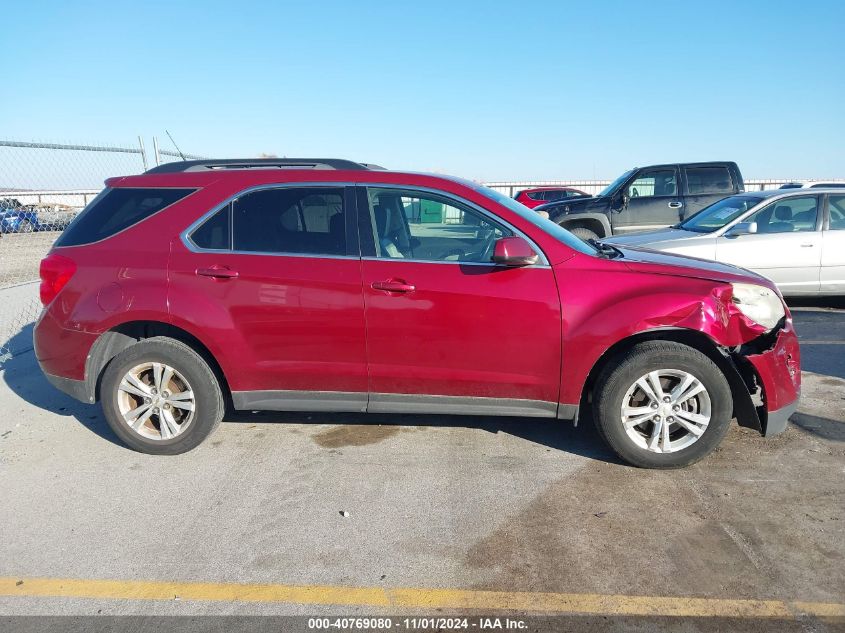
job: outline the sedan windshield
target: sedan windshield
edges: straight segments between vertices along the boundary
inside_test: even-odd
[[[678,225],[678,228],[689,231],[701,233],[709,233],[722,228],[761,202],[759,197],[732,196],[717,202],[703,209]]]
[[[616,179],[609,185],[596,195],[600,197],[604,197],[613,195],[620,186],[633,174],[634,170],[632,169],[625,172]]]

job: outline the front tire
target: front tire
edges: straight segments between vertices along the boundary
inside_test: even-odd
[[[585,241],[592,239],[598,239],[599,237],[595,232],[589,229],[581,227],[576,227],[568,230],[577,237]]]
[[[636,345],[607,366],[599,377],[593,395],[596,424],[599,432],[614,452],[626,462],[639,467],[664,469],[679,468],[697,462],[716,448],[728,430],[733,410],[732,395],[726,378],[717,365],[703,353],[683,344],[667,341],[650,341]]]
[[[123,351],[111,360],[103,374],[100,392],[106,420],[117,436],[130,448],[147,454],[172,455],[188,452],[197,446],[217,428],[224,414],[224,404],[220,385],[216,376],[204,359],[188,345],[167,337],[156,337],[140,341]]]

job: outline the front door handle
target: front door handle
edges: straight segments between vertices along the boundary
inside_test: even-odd
[[[678,201],[668,202],[668,207],[674,209],[678,209],[683,207],[683,203]]]
[[[415,291],[415,286],[400,279],[391,279],[384,281],[377,281],[372,283],[371,287],[376,290],[380,290],[388,292],[401,293],[407,293]]]
[[[198,276],[203,276],[218,279],[230,279],[237,278],[239,273],[226,267],[219,265],[214,265],[207,268],[200,268],[195,271]]]
[[[807,244],[801,244],[800,246],[803,248],[810,248],[814,247],[814,244],[810,243],[805,243]]]

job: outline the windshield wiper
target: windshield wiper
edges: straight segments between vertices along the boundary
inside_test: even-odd
[[[591,238],[586,241],[593,246],[602,254],[610,258],[619,257],[623,256],[623,252],[618,248],[610,244],[605,243],[593,238]]]

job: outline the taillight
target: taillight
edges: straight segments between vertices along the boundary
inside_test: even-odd
[[[76,264],[70,259],[60,255],[54,254],[50,254],[41,261],[40,268],[40,299],[43,305],[46,306],[51,303],[71,278],[76,271]]]

